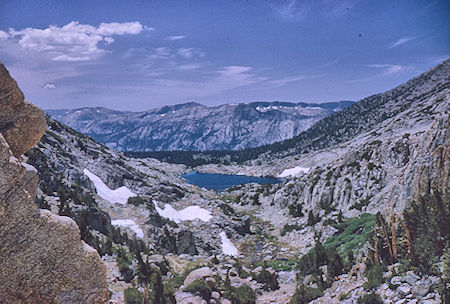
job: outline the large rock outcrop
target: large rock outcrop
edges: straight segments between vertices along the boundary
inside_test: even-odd
[[[72,219],[56,215],[46,210],[39,210],[34,203],[38,179],[36,170],[31,166],[22,163],[22,154],[38,143],[47,128],[42,110],[24,100],[23,94],[4,66],[0,62],[0,303],[106,303],[108,299],[105,267],[96,251],[81,240],[78,226]]]

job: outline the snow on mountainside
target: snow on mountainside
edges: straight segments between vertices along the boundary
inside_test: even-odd
[[[259,146],[291,138],[310,127],[319,120],[335,112],[350,106],[354,102],[348,101],[317,104],[278,102],[257,102],[242,104],[226,104],[213,107],[209,107],[196,103],[188,103],[165,107],[142,112],[124,112],[101,108],[85,108],[70,110],[48,110],[47,113],[57,120],[69,126],[118,151],[151,151],[174,150],[233,150]]]

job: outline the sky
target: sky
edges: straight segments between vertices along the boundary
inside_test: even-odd
[[[195,102],[211,106],[220,104],[259,101],[323,102],[343,100],[356,100],[388,90],[427,70],[450,57],[450,1],[442,0],[340,0],[280,0],[276,1],[252,0],[245,1],[185,0],[138,1],[128,0],[68,0],[0,0],[0,59],[18,82],[28,100],[46,109],[93,107],[100,106],[119,110],[140,111],[176,103]]]

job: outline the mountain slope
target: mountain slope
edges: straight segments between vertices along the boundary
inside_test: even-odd
[[[241,152],[241,155],[246,155],[247,158],[254,158],[264,153],[268,153],[277,157],[291,154],[303,153],[328,147],[344,142],[366,131],[374,129],[378,124],[391,118],[415,105],[418,111],[422,111],[426,114],[436,106],[431,103],[421,108],[421,102],[449,88],[450,84],[450,60],[446,60],[445,62],[393,89],[384,93],[374,95],[361,100],[349,107],[318,122],[309,129],[289,140],[253,149],[249,149]],[[442,102],[442,100],[437,100],[436,103]]]
[[[315,104],[279,102],[257,102],[245,104],[229,104],[213,107],[208,107],[195,103],[190,103],[168,106],[143,112],[123,112],[102,108],[84,108],[72,110],[47,110],[48,114],[67,125],[118,151],[150,151],[173,150],[233,150],[259,146],[291,138],[308,128],[321,119],[352,104],[349,100],[331,103]]]
[[[148,295],[150,303],[202,302],[203,290],[212,290],[218,303],[225,299],[256,298],[256,303],[286,303],[308,302],[317,296],[313,303],[355,303],[359,297],[367,296],[366,281],[389,304],[407,297],[434,304],[445,298],[438,294],[439,284],[447,284],[438,262],[449,258],[443,252],[443,246],[448,240],[450,169],[450,138],[449,132],[450,90],[446,63],[389,92],[370,97],[352,110],[333,115],[326,124],[316,123],[322,127],[305,138],[305,153],[301,153],[301,141],[285,150],[268,149],[243,165],[225,166],[207,165],[197,170],[255,175],[278,175],[287,169],[303,168],[280,184],[272,185],[247,184],[218,193],[187,184],[180,176],[188,168],[147,158],[139,159],[129,158],[100,144],[49,117],[47,132],[37,147],[27,153],[29,163],[37,168],[41,178],[37,195],[37,204],[56,213],[74,218],[80,227],[82,239],[97,249],[108,268],[108,283],[114,303],[124,303],[124,294]],[[209,216],[192,219],[176,218],[189,207],[196,207],[190,216],[208,212]],[[398,235],[398,264],[386,248],[392,248],[394,235]],[[139,195],[124,202],[121,196],[129,191]],[[110,194],[121,194],[120,203],[110,202]],[[379,262],[375,279],[370,260]],[[239,251],[237,257],[224,254],[234,247]],[[424,270],[415,260],[433,265]],[[415,249],[415,256],[409,254],[408,245]],[[203,295],[209,301],[213,293]],[[425,224],[415,222],[410,219],[422,220]],[[408,237],[405,231],[410,231],[413,237]],[[321,143],[320,138],[331,141]]]

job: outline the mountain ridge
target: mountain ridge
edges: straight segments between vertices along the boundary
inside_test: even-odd
[[[101,107],[85,107],[71,110],[63,109],[45,111],[52,117],[106,145],[119,151],[149,151],[172,150],[234,150],[257,146],[278,141],[289,138],[308,128],[317,121],[352,104],[351,100],[318,104],[277,102],[258,102],[234,104],[226,104],[210,107],[193,102],[167,106],[140,112],[119,111]]]

